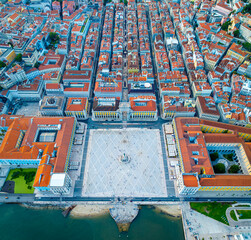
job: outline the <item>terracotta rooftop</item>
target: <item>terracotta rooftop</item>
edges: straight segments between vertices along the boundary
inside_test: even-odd
[[[152,96],[139,96],[135,97],[130,97],[130,100],[129,98],[131,109],[134,111],[157,111],[156,102],[156,97]]]
[[[66,106],[66,110],[64,111],[83,111],[87,108],[86,107],[88,100],[87,98],[68,98]]]
[[[227,174],[217,174],[215,175],[213,170],[206,146],[206,143],[237,143],[242,145],[247,156],[250,162],[251,160],[251,144],[244,141],[237,133],[246,133],[251,134],[251,129],[217,122],[195,118],[188,118],[184,117],[180,118],[175,118],[175,122],[180,149],[185,173],[196,173],[200,174],[202,168],[204,170],[204,174],[212,176],[210,177],[204,177],[202,174],[200,178],[200,186],[251,186],[251,176],[242,174],[231,175]],[[227,133],[202,133],[201,129],[201,125],[203,125],[220,128],[221,129],[227,129],[231,132]],[[196,186],[195,182],[194,177],[188,177],[184,173],[183,178],[185,186],[192,187]]]
[[[4,127],[8,127],[8,129],[0,147],[0,159],[37,159],[39,154],[39,148],[43,151],[42,157],[38,169],[35,179],[34,184],[35,187],[42,186],[46,187],[49,184],[51,171],[54,173],[61,173],[65,171],[65,165],[67,160],[68,152],[74,127],[75,121],[73,117],[55,118],[57,117],[34,117],[14,116],[2,115],[0,125]],[[37,132],[40,127],[45,125],[48,127],[56,128],[57,132],[56,137],[54,142],[41,142],[36,140],[35,137]],[[21,132],[25,132],[20,146],[17,146],[17,142],[20,137]],[[52,157],[53,150],[57,152],[56,157]],[[51,157],[50,162],[47,161],[49,156]],[[57,128],[61,125],[60,129]]]
[[[217,110],[215,102],[213,98],[209,96],[205,97],[201,96],[198,96],[197,99],[201,107],[202,112],[206,114],[210,114],[218,116],[220,116],[218,109]]]
[[[191,175],[183,175],[184,186],[185,185],[187,187],[198,187],[198,181],[196,177],[197,176]]]

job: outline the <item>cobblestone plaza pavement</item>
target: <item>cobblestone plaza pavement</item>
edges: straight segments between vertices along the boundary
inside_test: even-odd
[[[128,129],[122,129],[106,130],[102,129],[90,131],[90,137],[89,141],[83,186],[82,196],[103,197],[155,197],[157,196],[162,197],[167,196],[165,181],[162,152],[161,147],[159,130],[127,128]]]

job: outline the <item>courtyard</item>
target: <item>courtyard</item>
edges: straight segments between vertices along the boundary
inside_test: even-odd
[[[207,144],[208,151],[210,156],[211,162],[214,169],[215,174],[249,174],[248,170],[248,166],[245,164],[245,160],[247,157],[244,151],[242,151],[241,146],[242,145],[234,144],[225,144],[221,145]]]
[[[163,197],[167,196],[162,153],[159,130],[129,128],[125,129],[121,129],[107,130],[103,129],[95,130],[90,130],[90,135],[84,176],[82,196],[101,197]]]

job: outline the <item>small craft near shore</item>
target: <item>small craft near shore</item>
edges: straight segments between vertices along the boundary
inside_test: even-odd
[[[67,217],[70,212],[77,206],[75,205],[73,205],[69,207],[62,212],[62,213],[64,217]]]

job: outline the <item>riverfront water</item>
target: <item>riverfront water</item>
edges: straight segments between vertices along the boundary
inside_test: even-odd
[[[137,217],[131,225],[128,233],[120,234],[114,221],[108,214],[101,217],[96,217],[80,219],[75,219],[70,217],[66,218],[63,217],[60,210],[49,210],[45,209],[41,210],[28,209],[14,204],[5,204],[0,206],[0,240],[43,240],[47,239],[58,240],[115,240],[123,239],[138,240],[184,240],[182,224],[181,219],[176,219],[168,217],[166,215],[157,213],[152,209],[145,207],[141,209]]]

